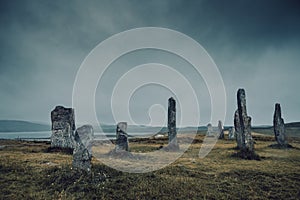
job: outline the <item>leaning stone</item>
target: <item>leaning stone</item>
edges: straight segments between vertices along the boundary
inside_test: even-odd
[[[56,106],[54,110],[51,113],[52,130],[51,141],[51,147],[69,148],[73,148],[74,146],[74,134],[75,126],[74,113],[74,109],[70,108],[65,108],[62,106]]]
[[[218,129],[219,139],[224,139],[224,128],[222,124],[222,122],[220,119],[218,122]]]
[[[165,149],[168,151],[175,151],[179,150],[179,146],[177,140],[176,120],[176,102],[174,98],[172,97],[171,96],[168,100],[168,137],[169,143],[167,147]]]
[[[84,125],[76,130],[74,140],[75,142],[73,154],[73,160],[72,165],[74,169],[77,169],[89,172],[91,171],[91,157],[92,159],[91,145],[93,138],[94,133],[93,129],[91,125]]]
[[[281,116],[281,107],[279,103],[276,103],[275,105],[275,109],[273,119],[273,125],[275,138],[279,146],[283,148],[288,147],[288,144],[285,132],[285,127],[283,118]]]
[[[91,156],[92,154],[92,142],[94,138],[94,131],[92,126],[90,125],[84,125],[80,127],[76,129],[76,131],[78,135],[80,138],[81,143],[82,143],[85,147],[89,152]]]

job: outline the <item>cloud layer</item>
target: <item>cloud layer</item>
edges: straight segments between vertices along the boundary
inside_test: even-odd
[[[194,39],[202,45],[215,61],[223,77],[227,95],[227,114],[225,124],[231,125],[236,104],[236,92],[239,87],[245,88],[247,97],[248,113],[253,119],[253,124],[271,124],[275,102],[281,102],[283,115],[287,122],[300,120],[300,111],[297,106],[300,101],[300,95],[297,91],[300,72],[300,3],[296,0],[283,1],[279,0],[229,1],[214,1],[209,0],[195,1],[157,1],[120,0],[114,1],[47,1],[0,1],[0,90],[1,94],[0,119],[19,119],[50,122],[50,111],[58,104],[72,106],[72,90],[77,71],[85,57],[98,43],[115,34],[132,28],[148,26],[155,26],[173,29],[186,34]],[[123,58],[116,62],[107,76],[107,80],[116,79],[116,72],[128,69],[137,63],[154,62],[166,63],[174,66],[187,75],[196,88],[201,110],[201,124],[209,124],[210,116],[210,101],[208,92],[202,77],[195,77],[189,66],[180,59],[166,53],[145,51]],[[139,123],[147,123],[149,119],[145,112],[152,102],[167,104],[164,94],[158,96],[162,98],[147,97],[143,100],[143,91],[137,92],[136,101],[131,107],[133,115]],[[107,123],[112,123],[113,119],[108,108],[111,91],[111,86],[105,85],[98,85],[103,88],[97,92],[97,113],[101,121]],[[154,88],[148,88],[151,92],[155,92]],[[162,90],[156,90],[160,94]]]

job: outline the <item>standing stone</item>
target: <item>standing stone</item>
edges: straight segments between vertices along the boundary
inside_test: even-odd
[[[212,125],[210,122],[207,126],[207,135],[208,137],[212,137],[219,136],[219,128],[217,127],[212,126]]]
[[[235,138],[235,128],[233,127],[232,126],[229,130],[228,135],[228,139],[230,140],[234,140]]]
[[[91,163],[92,153],[91,149],[92,145],[92,142],[94,135],[93,127],[90,125],[84,125],[76,130],[74,140],[75,142],[73,154],[73,160],[72,165],[74,169],[79,169],[88,172],[92,171],[91,170]]]
[[[51,147],[69,148],[73,148],[74,146],[74,134],[75,126],[74,113],[74,109],[70,108],[65,108],[62,106],[56,106],[54,110],[51,113],[52,130],[51,141]]]
[[[76,129],[75,136],[75,144],[79,143],[76,140],[76,132],[80,139],[80,141],[89,152],[91,156],[92,154],[92,143],[94,136],[94,131],[92,126],[90,125],[84,125]]]
[[[117,124],[116,133],[116,144],[114,149],[107,154],[115,158],[126,159],[135,159],[135,156],[130,153],[129,150],[129,144],[127,130],[127,122],[120,122]]]
[[[246,99],[245,90],[243,89],[239,89],[237,93],[237,99],[238,111],[237,113],[238,121],[234,122],[240,125],[238,128],[238,134],[241,139],[241,144],[237,144],[240,150],[239,156],[243,158],[250,159],[258,159],[258,154],[257,156],[254,152],[254,142],[251,133],[251,117],[247,116],[246,103]]]
[[[168,148],[170,150],[179,150],[179,146],[177,140],[176,120],[176,102],[174,98],[172,97],[171,96],[168,100],[168,137],[169,141]]]
[[[218,122],[218,129],[219,139],[224,139],[224,128],[222,124],[222,122],[220,119]]]
[[[238,110],[236,110],[234,116],[234,122],[235,134],[236,134],[235,136],[237,144],[237,148],[240,149],[242,148],[243,139],[242,138],[242,133],[240,121],[239,117],[239,113]]]
[[[211,123],[207,124],[207,136],[213,136],[214,135],[213,132],[213,127]]]
[[[116,133],[116,143],[115,152],[124,151],[128,151],[129,149],[128,141],[127,126],[127,122],[120,122],[117,124]]]
[[[276,103],[275,105],[275,109],[273,119],[273,125],[275,138],[277,142],[280,147],[287,147],[288,145],[288,144],[285,133],[285,127],[283,118],[281,118],[281,107],[279,103]]]

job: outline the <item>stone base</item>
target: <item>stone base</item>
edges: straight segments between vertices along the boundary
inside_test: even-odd
[[[87,149],[82,145],[78,146],[74,149],[73,156],[73,160],[72,165],[74,169],[77,169],[82,170],[88,172],[92,171],[91,170],[91,159],[92,157]]]
[[[206,137],[211,137],[212,138],[216,136],[212,135],[206,135]]]
[[[168,144],[168,146],[164,148],[165,151],[172,152],[176,152],[180,150],[180,148],[178,144],[170,143],[172,144]]]
[[[115,150],[110,151],[107,155],[110,157],[122,159],[135,159],[134,155],[131,153],[127,151],[123,150],[119,150],[113,149]]]
[[[247,149],[245,150],[239,150],[237,153],[233,154],[233,157],[237,157],[242,159],[251,160],[259,160],[257,161],[261,160],[260,156],[253,151],[251,151]]]
[[[293,146],[289,144],[281,145],[277,143],[278,144],[272,144],[268,146],[275,149],[286,149],[295,148]]]
[[[91,159],[89,160],[73,160],[73,161],[72,165],[73,169],[87,172],[87,173],[91,172]]]
[[[57,147],[48,147],[46,151],[46,153],[59,152],[72,155],[74,150],[73,148],[69,148]]]
[[[74,148],[74,143],[72,138],[68,136],[69,137],[62,137],[52,133],[51,140],[51,147],[69,148]]]

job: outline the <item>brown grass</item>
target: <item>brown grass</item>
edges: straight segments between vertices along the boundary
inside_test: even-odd
[[[0,199],[300,199],[300,138],[292,138],[289,143],[295,148],[289,149],[275,149],[268,146],[275,143],[273,137],[254,133],[256,153],[261,157],[261,161],[240,159],[232,156],[237,150],[235,141],[219,140],[210,153],[203,160],[197,156],[204,137],[198,134],[196,140],[184,154],[172,164],[162,169],[152,172],[141,174],[134,174],[117,171],[103,164],[105,157],[99,159],[93,158],[92,162],[93,166],[91,175],[71,170],[72,156],[62,152],[46,152],[50,144],[4,140],[0,140],[0,191]],[[152,152],[163,146],[167,146],[167,140],[141,140],[135,139],[130,141],[130,147],[132,155],[141,156],[146,152]],[[184,135],[179,141],[189,140]]]

